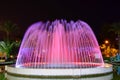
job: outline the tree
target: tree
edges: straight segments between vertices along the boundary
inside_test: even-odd
[[[0,41],[0,53],[6,54],[7,58],[11,57],[10,56],[10,54],[14,54],[15,53],[16,54],[17,50],[16,52],[16,48],[18,50],[20,43],[20,41],[16,41],[18,40],[14,39],[14,36],[16,39],[16,35],[18,35],[17,31],[18,33],[18,28],[16,24],[15,24],[10,21],[7,21],[3,23],[0,25],[0,31],[4,32],[5,33],[5,37],[3,41]]]
[[[99,39],[98,39],[100,44],[101,44],[105,41],[103,40],[109,40],[112,44],[113,45],[117,44],[116,43],[116,39],[115,41],[116,35],[113,31],[110,31],[111,27],[111,24],[103,24],[105,25],[101,26],[101,33],[99,33]]]
[[[14,35],[16,31],[17,32],[18,28],[15,23],[14,25],[11,21],[8,21],[4,22],[4,23],[0,25],[0,30],[6,33],[6,38],[4,39],[9,40],[12,34],[13,37],[13,33]]]
[[[113,47],[110,45],[103,44],[100,46],[102,53],[103,57],[111,57],[115,56],[118,51],[118,50]]]
[[[120,22],[118,23],[114,23],[112,24],[110,29],[108,30],[111,31],[115,32],[116,35],[117,33],[118,43],[118,49],[119,49],[118,53],[120,54]]]

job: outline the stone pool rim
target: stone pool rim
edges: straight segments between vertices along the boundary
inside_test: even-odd
[[[84,77],[89,76],[87,77],[93,76],[91,77],[95,76],[99,76],[109,74],[113,72],[112,67],[112,65],[110,64],[105,63],[104,66],[104,67],[89,68],[75,68],[61,69],[40,69],[42,68],[38,69],[24,68],[17,68],[12,65],[12,66],[10,65],[6,66],[6,68],[7,74],[8,74],[21,77],[23,76],[26,77],[32,77],[36,78],[34,77],[38,78],[36,77],[41,78],[50,78],[48,77],[53,78],[59,77],[60,78],[64,77],[65,79],[65,77],[68,78],[75,77],[79,78],[80,77]]]

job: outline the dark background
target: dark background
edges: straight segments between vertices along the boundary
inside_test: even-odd
[[[39,21],[48,21],[48,20],[52,21],[56,19],[65,19],[69,21],[72,20],[76,21],[77,20],[82,20],[86,22],[90,25],[94,32],[97,37],[99,37],[99,35],[97,34],[101,33],[100,29],[103,25],[108,23],[119,22],[120,20],[120,2],[115,0],[79,0],[23,0],[25,1],[17,0],[11,0],[7,1],[0,1],[0,21],[3,22],[7,20],[9,20],[15,23],[20,28],[21,34],[24,34],[27,28],[32,24]]]

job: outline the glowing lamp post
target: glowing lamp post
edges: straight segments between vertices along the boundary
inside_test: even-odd
[[[109,40],[105,40],[104,42],[105,46],[105,53],[107,57],[110,57],[109,53],[110,53]]]

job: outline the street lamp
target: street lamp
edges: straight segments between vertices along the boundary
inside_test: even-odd
[[[109,52],[110,54],[110,49],[109,40],[105,40],[104,42],[105,46],[105,52],[107,57],[111,57],[110,56]]]

